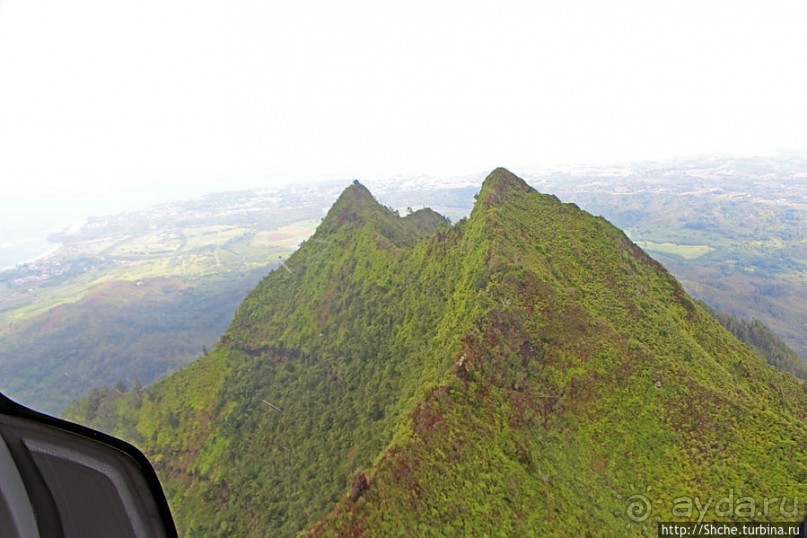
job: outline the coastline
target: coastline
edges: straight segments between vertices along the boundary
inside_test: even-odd
[[[32,237],[8,241],[0,245],[0,273],[15,269],[20,266],[37,262],[54,254],[62,247],[62,243],[53,243],[47,240],[47,236],[54,232],[50,231],[42,237]]]

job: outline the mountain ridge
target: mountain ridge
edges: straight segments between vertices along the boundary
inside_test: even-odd
[[[365,225],[371,225],[382,235],[397,246],[401,246],[412,243],[436,226],[449,223],[447,219],[430,209],[425,208],[401,217],[395,211],[380,204],[365,186],[355,181],[345,189],[323,219],[312,240],[323,240],[323,235],[334,234],[342,227],[360,228]]]
[[[551,196],[540,194],[504,169],[496,169],[485,182],[470,217],[452,227],[428,214],[423,223],[382,208],[360,184],[348,187],[314,235],[283,266],[264,279],[243,302],[220,344],[207,356],[140,395],[117,399],[106,427],[142,443],[165,480],[178,522],[186,535],[291,535],[307,527],[310,535],[490,534],[567,535],[573,528],[641,535],[642,528],[624,515],[625,495],[636,482],[678,495],[718,492],[727,485],[740,492],[797,496],[804,473],[807,403],[803,384],[768,367],[692,301],[674,279],[615,227]],[[788,449],[794,459],[768,457]],[[79,404],[74,416],[90,416]]]
[[[388,447],[386,454],[368,476],[369,480],[357,482],[364,485],[357,489],[355,483],[350,493],[327,519],[309,528],[309,535],[316,536],[359,532],[370,532],[382,525],[386,525],[396,518],[374,512],[366,506],[374,502],[389,509],[391,503],[397,504],[400,511],[411,517],[419,512],[417,501],[410,498],[396,496],[396,492],[383,491],[383,485],[378,488],[382,492],[376,493],[375,484],[384,480],[401,480],[402,469],[412,470],[410,479],[415,484],[408,484],[407,490],[423,491],[426,487],[418,477],[429,472],[417,467],[417,460],[400,454],[420,453],[422,458],[427,456],[417,451],[417,447],[428,441],[424,436],[399,451]],[[680,285],[666,273],[660,265],[650,258],[634,245],[620,232],[610,234],[616,245],[635,262],[646,266],[662,277],[668,287],[668,293],[673,300],[672,305],[678,308],[676,314],[687,319],[698,318],[698,322],[710,324],[713,330],[717,324],[713,321],[709,323],[708,318],[684,292]],[[479,356],[499,342],[507,341],[514,332],[510,330],[503,330],[499,336],[486,334],[487,343],[477,346],[469,345],[455,366],[454,373],[467,385],[469,379],[475,378],[473,371],[478,370],[477,375],[487,375],[485,369],[493,370],[493,386],[509,386],[516,391],[520,390],[521,379],[502,379],[501,372],[506,371],[502,364],[496,364],[497,357],[487,357],[495,365],[495,369],[479,361]],[[445,392],[435,391],[412,416],[413,428],[416,437],[430,434],[424,432],[434,429],[436,423],[443,422],[442,417],[445,407],[449,406],[450,393],[453,387],[449,386]],[[503,534],[519,533],[532,534],[540,528],[547,533],[553,533],[554,524],[548,526],[535,522],[530,526],[513,527],[503,523],[501,527],[468,528],[462,520],[462,511],[455,510],[454,514],[443,512],[440,517],[453,517],[464,525],[453,529],[452,532],[463,533],[490,532],[494,529]],[[549,415],[558,410],[562,413],[563,409],[564,390],[558,390],[552,395],[542,395],[537,400],[543,403],[535,407],[539,409],[550,402],[550,408],[544,407],[544,412]],[[473,491],[466,491],[464,495],[451,498],[450,493],[434,485],[441,482],[434,477],[431,485],[435,497],[444,498],[447,494],[452,501],[448,505],[459,506],[465,504],[467,510],[473,510],[464,499],[473,498]],[[531,347],[529,342],[517,343],[509,352],[524,361],[529,361],[536,356],[541,356],[545,361],[548,357]],[[570,205],[565,205],[550,197],[541,197],[543,208],[554,212],[553,218],[560,213],[577,210]],[[503,296],[500,311],[494,311],[493,319],[488,320],[487,326],[507,326],[507,315],[501,311],[512,306],[512,302]],[[600,319],[590,319],[577,326],[565,326],[563,332],[568,333],[580,332],[580,334],[600,326]],[[494,191],[501,196],[512,196],[514,187],[518,183],[506,182],[494,182]],[[656,372],[645,383],[661,391],[670,380]],[[620,347],[622,353],[642,357],[642,353],[630,348],[641,347],[641,343],[624,341]],[[588,514],[577,512],[575,516],[566,520],[567,528],[573,528],[575,521],[581,522],[586,521]],[[396,520],[397,526],[392,527],[392,534],[406,532],[408,525],[405,518]],[[491,521],[495,521],[495,515],[509,512],[501,506],[487,514]],[[578,295],[581,282],[566,282],[564,284],[575,284],[576,288],[569,288],[565,291],[570,295]],[[589,219],[588,225],[606,227],[604,219]],[[493,218],[494,226],[500,230],[507,228],[508,223]],[[498,270],[495,253],[488,266]],[[720,364],[710,364],[718,371],[728,374]],[[750,395],[746,390],[736,395],[742,398]],[[510,253],[501,258],[519,260]],[[608,331],[621,332],[607,326],[602,329]],[[451,465],[442,469],[450,468],[457,465],[457,461],[451,461]],[[562,268],[557,268],[561,273],[559,280],[563,280]],[[573,387],[584,394],[586,389]],[[627,296],[624,298],[630,308],[631,304]],[[469,474],[473,474],[473,469],[464,469]],[[501,491],[502,497],[506,498],[506,491]],[[799,416],[803,419],[804,413],[803,408]],[[503,189],[498,186],[503,184],[508,188]],[[614,229],[603,228],[609,233]],[[502,207],[494,204],[494,210]],[[485,184],[481,192],[486,193]],[[371,517],[365,516],[369,510]],[[419,527],[422,531],[429,527]],[[683,420],[679,415],[676,420]],[[358,502],[361,497],[366,500]],[[587,295],[591,296],[592,289]],[[545,414],[544,421],[548,420]],[[461,385],[458,392],[462,391]]]

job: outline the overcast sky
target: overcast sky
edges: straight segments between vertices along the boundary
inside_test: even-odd
[[[498,165],[519,168],[569,162],[596,163],[710,153],[765,153],[776,149],[807,149],[807,2],[770,0],[584,1],[431,1],[101,0],[0,0],[0,196],[64,192],[95,193],[145,185],[231,179],[233,186],[258,176],[281,180],[383,177],[414,173],[457,174],[489,170]]]

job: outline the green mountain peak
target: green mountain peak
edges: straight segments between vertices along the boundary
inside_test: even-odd
[[[429,233],[439,226],[448,225],[447,219],[428,208],[420,210],[402,218],[396,211],[379,203],[365,186],[356,180],[343,191],[325,217],[314,235],[314,240],[321,240],[330,236],[339,235],[340,230],[349,230],[351,235],[362,229],[367,230],[382,241],[389,241],[398,246],[415,241],[425,233]]]
[[[478,200],[493,204],[506,200],[508,196],[519,193],[524,194],[533,190],[525,181],[508,170],[500,166],[494,170],[487,176],[482,185]]]
[[[348,222],[365,221],[371,214],[382,214],[389,211],[381,205],[377,201],[366,187],[356,180],[350,185],[345,188],[327,214],[320,227],[330,231]]]
[[[650,502],[649,522],[674,520],[671,498],[744,498],[803,498],[807,461],[807,390],[792,376],[773,370],[694,302],[673,278],[608,222],[536,191],[507,170],[497,169],[486,179],[470,218],[452,227],[430,209],[402,217],[379,204],[362,185],[351,185],[343,192],[313,237],[247,296],[219,345],[208,355],[142,393],[130,393],[107,402],[83,401],[72,412],[142,445],[162,475],[182,536],[293,536],[301,531],[313,536],[566,536],[570,535],[640,536],[649,533],[628,512],[629,501],[640,491]],[[803,517],[776,512],[772,519]]]

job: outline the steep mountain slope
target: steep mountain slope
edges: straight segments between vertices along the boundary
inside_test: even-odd
[[[750,320],[737,318],[727,313],[717,311],[702,303],[706,309],[713,316],[728,330],[740,340],[748,345],[758,353],[770,364],[778,369],[792,374],[802,380],[807,381],[807,364],[777,335],[764,323],[757,319]]]
[[[149,384],[196,359],[205,347],[212,347],[231,320],[234,312],[248,292],[263,275],[254,270],[231,278],[212,278],[190,282],[174,277],[149,278],[134,282],[119,280],[105,282],[82,300],[57,306],[44,313],[0,328],[0,377],[4,394],[29,406],[48,413],[60,413],[70,403],[92,388],[120,381],[129,386],[136,381]]]
[[[497,169],[486,179],[471,216],[453,227],[426,209],[401,218],[380,205],[357,183],[345,190],[311,239],[248,296],[219,345],[207,356],[146,391],[134,391],[118,398],[80,402],[71,413],[139,443],[154,460],[163,478],[182,533],[189,536],[290,536],[305,528],[310,535],[586,535],[640,535],[655,519],[672,520],[671,501],[678,497],[740,496],[803,498],[807,465],[807,392],[794,377],[773,370],[688,297],[672,277],[609,223],[536,191],[505,170]],[[625,511],[639,493],[650,502],[648,514]]]
[[[637,243],[675,275],[689,293],[719,310],[741,318],[762,320],[807,362],[807,308],[807,287],[803,284],[807,267],[807,244],[803,240],[807,231],[807,155],[794,153],[762,157],[703,157],[691,159],[626,164],[620,167],[606,166],[530,174],[539,188],[575,202],[593,214],[600,214],[622,229]]]

